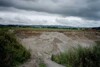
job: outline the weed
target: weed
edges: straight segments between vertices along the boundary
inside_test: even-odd
[[[7,31],[3,30],[0,30],[0,67],[14,67],[24,62],[29,58],[30,58],[30,52],[25,49],[17,40],[14,34],[11,33],[6,30]]]
[[[56,62],[60,64],[65,65],[67,67],[100,67],[100,42],[97,42],[97,45],[93,46],[94,47],[90,47],[86,48],[88,47],[83,47],[79,46],[78,48],[74,48],[74,50],[69,50],[69,52],[62,53],[58,55],[52,55],[52,58],[51,59]]]

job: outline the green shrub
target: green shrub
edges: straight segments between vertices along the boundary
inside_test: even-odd
[[[59,54],[60,55],[52,55],[51,59],[56,62],[60,64],[65,65],[67,67],[100,67],[100,43],[97,43],[97,45],[92,47],[86,48],[84,48],[80,46],[77,48],[72,49],[74,50],[69,50],[68,52]]]
[[[39,65],[39,67],[46,67],[46,64],[41,62]]]
[[[0,67],[14,67],[24,62],[29,58],[30,58],[30,54],[29,51],[28,51],[17,41],[15,36],[13,36],[15,35],[11,33],[4,30],[0,30]]]
[[[44,59],[39,58],[38,61],[39,59],[39,67],[47,67],[43,60]]]

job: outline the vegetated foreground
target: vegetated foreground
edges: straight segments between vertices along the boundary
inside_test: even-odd
[[[70,67],[99,67],[100,65],[100,57],[99,59],[100,53],[100,46],[99,48],[100,42],[100,31],[94,30],[83,30],[85,31],[79,30],[44,30],[20,29],[8,29],[10,30],[3,29],[5,30],[0,29],[0,67],[67,67],[65,66]],[[98,42],[98,45],[96,45],[96,42]],[[30,54],[31,52],[31,56],[30,58]],[[28,62],[25,62],[26,61]],[[22,64],[23,63],[25,64]],[[23,65],[20,65],[21,64]],[[77,66],[78,65],[80,66]]]
[[[86,48],[79,46],[77,47],[79,48],[74,48],[73,50],[71,49],[67,52],[61,53],[57,55],[52,55],[51,60],[57,62],[59,64],[65,65],[67,67],[100,67],[100,41],[96,43],[98,44],[91,47],[86,47],[88,48],[84,47]]]
[[[16,67],[21,64],[25,62],[25,60],[26,62],[29,57],[30,59],[30,55],[29,51],[25,50],[27,49],[25,48],[19,43],[14,34],[10,32],[7,30],[0,30],[0,67]]]
[[[86,48],[90,47],[94,45],[96,45],[95,41],[100,41],[100,32],[98,31],[52,31],[44,30],[46,31],[41,30],[43,31],[39,30],[38,31],[32,30],[18,30],[18,29],[14,31],[14,32],[24,47],[26,47],[29,51],[30,49],[31,55],[31,59],[26,63],[20,66],[21,67],[46,67],[46,66],[49,67],[66,67],[62,65],[56,63],[51,60],[52,55],[57,55],[66,51],[66,52],[73,47],[77,48],[79,45]],[[65,59],[67,59],[66,57]]]

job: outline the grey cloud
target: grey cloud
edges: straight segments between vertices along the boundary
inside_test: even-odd
[[[0,6],[5,7],[12,7],[20,9],[29,10],[37,11],[42,12],[46,12],[50,13],[59,14],[63,16],[74,16],[81,17],[94,20],[99,20],[100,18],[100,12],[99,14],[100,10],[100,6],[99,8],[100,4],[100,0],[0,0]]]
[[[74,19],[70,20],[66,20],[69,18],[65,19],[67,18],[59,18],[61,19],[56,19],[56,21],[60,24],[62,24],[68,26],[81,27],[100,27],[100,21],[87,20],[85,19],[80,18],[81,20]]]
[[[28,11],[22,10],[22,11],[17,9],[16,12],[14,11],[15,12],[11,11],[13,12],[9,11],[0,11],[0,24],[11,24],[26,25],[62,25],[66,26],[64,25],[68,26],[81,27],[100,27],[100,21],[95,21],[83,19],[79,17],[62,17],[57,15],[51,14],[52,15],[45,13],[32,11]],[[12,8],[11,8],[11,9],[15,10]]]

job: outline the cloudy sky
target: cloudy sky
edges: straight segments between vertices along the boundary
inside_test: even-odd
[[[13,24],[28,25],[59,25],[81,27],[100,27],[100,0],[0,0],[0,24],[5,24],[5,25],[9,24]]]

